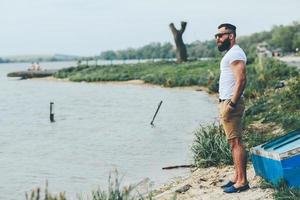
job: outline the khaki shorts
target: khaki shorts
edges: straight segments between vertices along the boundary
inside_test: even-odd
[[[226,136],[228,140],[231,139],[242,136],[242,118],[245,108],[244,100],[241,98],[238,102],[236,106],[232,111],[231,107],[227,104],[229,104],[230,100],[226,100],[219,103],[220,120],[225,132]]]

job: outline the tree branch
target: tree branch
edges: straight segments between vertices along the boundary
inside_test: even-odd
[[[173,34],[175,35],[178,31],[175,27],[173,23],[170,23],[169,26]]]
[[[181,28],[180,33],[183,34],[185,30],[187,23],[187,22],[182,21],[181,24]]]

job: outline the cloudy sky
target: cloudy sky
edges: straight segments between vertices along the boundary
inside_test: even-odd
[[[98,55],[101,51],[123,49],[130,47],[140,47],[151,42],[172,42],[172,37],[168,24],[172,21],[179,29],[180,21],[184,20],[188,22],[187,28],[184,37],[185,42],[191,42],[197,40],[207,40],[212,39],[218,25],[224,22],[230,22],[236,25],[238,35],[247,35],[257,31],[270,30],[273,25],[290,24],[294,21],[300,21],[299,11],[300,5],[300,0],[253,0],[249,1],[233,0],[120,0],[0,0],[0,56],[32,54],[46,54],[59,53],[75,55]]]

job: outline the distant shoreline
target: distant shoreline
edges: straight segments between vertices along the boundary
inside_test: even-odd
[[[184,86],[170,87],[166,87],[159,85],[148,83],[146,83],[142,80],[140,80],[136,79],[138,80],[119,81],[106,81],[88,82],[82,81],[83,83],[94,84],[100,84],[107,85],[105,84],[116,85],[132,85],[149,87],[156,88],[176,89],[178,89],[192,91],[202,92],[202,91],[208,94],[208,95],[217,97],[217,94],[210,93],[208,88],[207,87],[194,85],[195,86]],[[56,78],[52,76],[48,76],[50,77],[36,78],[32,78],[32,80],[43,80],[59,82],[69,82],[74,83],[74,82],[67,79],[62,79]],[[82,82],[78,82],[76,83],[80,83]]]

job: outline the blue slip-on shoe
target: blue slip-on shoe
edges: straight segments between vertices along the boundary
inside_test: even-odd
[[[226,188],[231,186],[235,184],[235,182],[229,181],[229,182],[219,187],[223,188]]]
[[[248,190],[250,188],[248,183],[247,185],[246,183],[246,185],[236,188],[235,189],[234,185],[231,186],[224,189],[224,192],[227,193],[237,193]]]

